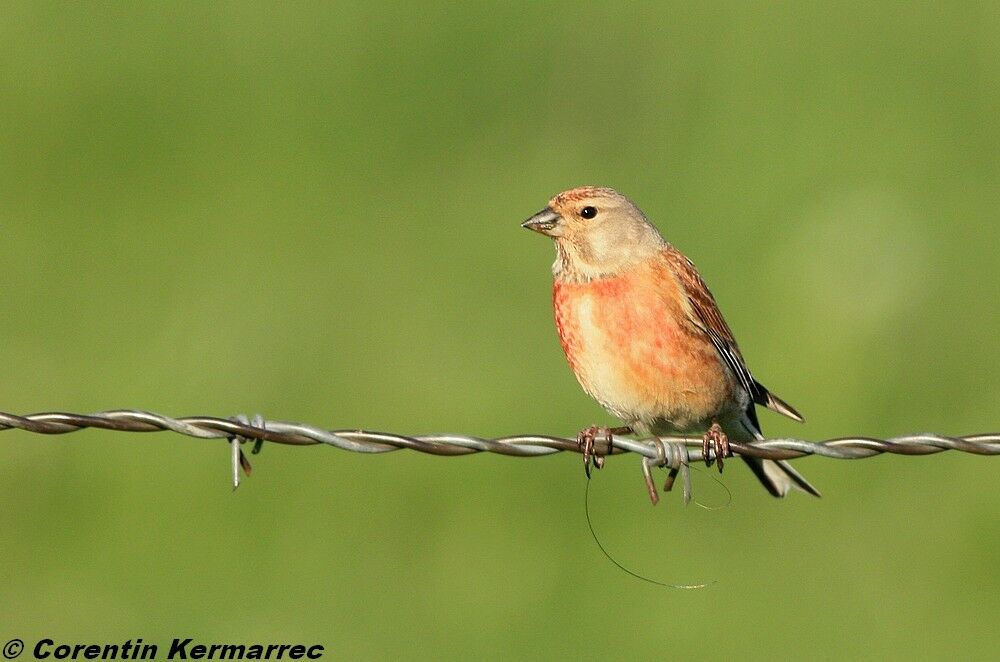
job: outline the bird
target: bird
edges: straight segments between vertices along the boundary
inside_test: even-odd
[[[709,465],[716,460],[721,472],[723,458],[730,455],[729,441],[746,442],[764,439],[755,406],[760,405],[797,421],[805,420],[795,409],[757,381],[748,368],[735,339],[714,298],[693,263],[669,242],[630,199],[609,187],[585,186],[564,191],[551,198],[546,207],[523,222],[522,227],[552,238],[555,246],[552,299],[556,328],[564,354],[582,389],[626,425],[618,428],[591,426],[582,430],[578,436],[588,477],[592,453],[596,468],[603,466],[603,457],[594,453],[594,438],[603,434],[610,446],[611,434],[641,434],[655,436],[703,434],[703,456]],[[741,456],[761,482],[774,497],[784,497],[794,488],[819,497],[821,493],[787,462]]]

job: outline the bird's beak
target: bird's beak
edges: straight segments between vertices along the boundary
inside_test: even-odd
[[[521,224],[522,228],[528,229],[544,235],[555,236],[554,230],[558,227],[560,216],[550,208],[547,207],[535,214]]]

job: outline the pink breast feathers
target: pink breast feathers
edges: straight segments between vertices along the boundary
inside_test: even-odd
[[[556,283],[553,292],[554,311],[561,344],[570,365],[584,389],[597,399],[620,410],[638,402],[651,403],[660,401],[659,393],[682,376],[677,372],[687,367],[679,354],[689,336],[678,326],[679,310],[670,308],[671,298],[660,291],[663,287],[675,287],[673,282],[638,278],[628,275],[582,283]]]

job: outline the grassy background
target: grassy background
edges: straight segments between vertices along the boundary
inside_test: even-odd
[[[587,183],[612,185],[629,194],[700,267],[761,380],[806,413],[805,428],[763,413],[765,431],[817,439],[847,434],[1000,430],[998,184],[1000,180],[1000,10],[956,3],[940,7],[667,3],[431,4],[409,9],[371,0],[348,4],[165,3],[140,9],[88,4],[5,3],[0,28],[0,224],[3,240],[0,409],[12,412],[144,408],[176,415],[248,412],[328,426],[491,435],[534,431],[565,434],[608,418],[576,385],[557,346],[548,298],[552,246],[517,226],[558,190]],[[580,458],[365,456],[318,448],[265,447],[251,479],[234,495],[228,487],[228,452],[221,442],[88,431],[60,438],[6,432],[0,441],[0,639],[118,642],[124,639],[323,643],[330,658],[630,658],[667,655],[728,658],[992,658],[1000,639],[988,616],[1000,610],[1000,503],[995,460],[962,456],[797,462],[826,497],[771,500],[736,463],[724,477],[734,503],[720,512],[681,507],[676,496],[651,510],[633,457],[611,461],[592,486],[594,521],[605,545],[634,570],[667,581],[719,580],[706,591],[670,591],[633,581],[604,560],[585,528]],[[695,474],[697,495],[714,504],[726,496],[705,474]]]

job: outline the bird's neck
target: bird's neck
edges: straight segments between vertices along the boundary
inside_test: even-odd
[[[669,248],[669,244],[660,240],[660,242],[634,245],[627,249],[621,248],[612,256],[596,256],[584,246],[564,241],[555,241],[556,257],[552,267],[554,279],[558,282],[569,283],[584,283],[598,280],[618,277],[647,262],[663,250]]]

